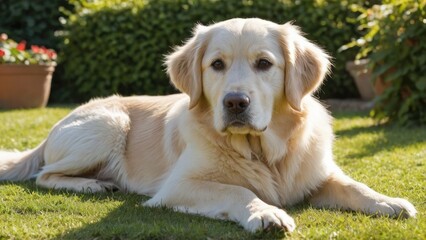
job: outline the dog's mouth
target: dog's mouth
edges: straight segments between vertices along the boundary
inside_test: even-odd
[[[267,129],[267,126],[266,126],[262,128],[257,127],[250,123],[245,121],[239,120],[234,120],[229,122],[228,122],[226,126],[224,127],[222,131],[223,133],[240,134],[255,134],[255,135],[259,134],[263,132]]]
[[[239,120],[235,120],[231,122],[228,125],[228,127],[236,127],[238,128],[247,126],[251,125],[246,123],[246,122]]]

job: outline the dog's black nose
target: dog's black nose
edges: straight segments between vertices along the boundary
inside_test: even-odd
[[[223,100],[223,104],[226,110],[227,110],[232,113],[238,114],[243,112],[247,109],[250,104],[250,98],[246,95],[242,93],[237,93],[234,92],[226,94]]]

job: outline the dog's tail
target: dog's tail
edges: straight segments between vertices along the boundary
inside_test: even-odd
[[[39,171],[43,164],[45,141],[43,141],[39,146],[33,149],[22,152],[14,152],[0,151],[0,181],[8,180],[11,181],[16,181],[30,179]]]

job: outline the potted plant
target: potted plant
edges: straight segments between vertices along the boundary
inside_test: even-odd
[[[358,39],[354,39],[349,43],[342,46],[338,51],[343,51],[349,48],[358,47],[359,50],[356,56],[356,60],[346,62],[346,69],[353,78],[362,99],[365,100],[372,100],[383,93],[389,86],[389,83],[385,83],[382,77],[374,73],[373,68],[376,63],[376,61],[370,59],[372,53],[374,53],[376,49],[380,44],[374,37],[378,30],[377,27],[377,22],[388,14],[384,6],[386,5],[372,5],[370,8],[354,4],[352,6],[352,10],[361,14],[358,18],[359,30],[364,30],[364,34]]]
[[[426,59],[425,55],[426,43],[425,39],[426,33],[425,22],[426,16],[426,1],[395,1],[387,0],[378,5],[367,8],[353,6],[354,10],[358,11],[362,14],[358,18],[358,22],[364,33],[362,37],[343,46],[342,50],[351,47],[360,47],[356,59],[369,58],[367,66],[371,74],[376,92],[375,105],[371,115],[380,120],[385,120],[407,126],[412,125],[426,125],[426,78],[424,73],[426,69],[425,65]]]
[[[46,106],[49,97],[52,75],[56,65],[56,59],[57,55],[55,51],[41,46],[32,45],[28,50],[26,47],[26,42],[21,40],[20,44],[9,38],[5,33],[0,35],[0,109],[25,108],[42,107]]]
[[[346,64],[346,69],[350,74],[354,80],[357,88],[362,100],[368,101],[372,100],[376,97],[381,95],[389,86],[390,88],[390,83],[383,81],[383,76],[377,76],[374,80],[372,77],[372,67],[370,66],[370,62],[368,58],[364,58],[366,59],[361,59],[353,61],[348,61]]]

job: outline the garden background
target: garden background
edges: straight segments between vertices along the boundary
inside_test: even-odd
[[[20,0],[2,0],[0,7],[0,32],[4,32],[17,41],[26,40],[28,44],[44,45],[59,51],[59,64],[55,72],[50,100],[51,103],[80,103],[95,97],[107,96],[113,94],[130,95],[151,94],[156,95],[177,92],[170,84],[163,65],[164,55],[171,52],[174,46],[179,45],[186,39],[190,37],[192,29],[196,23],[208,24],[234,17],[258,17],[281,23],[292,21],[301,27],[307,37],[323,47],[333,58],[332,72],[316,95],[322,99],[358,98],[359,94],[352,78],[345,68],[346,62],[359,58],[370,58],[370,67],[374,70],[373,79],[380,78],[389,85],[385,92],[375,99],[376,107],[371,114],[379,119],[394,120],[403,125],[426,124],[426,53],[426,20],[425,0],[374,0],[370,1],[358,0],[300,0],[296,1],[284,0],[234,0],[230,1],[208,0],[67,0],[42,1]]]

